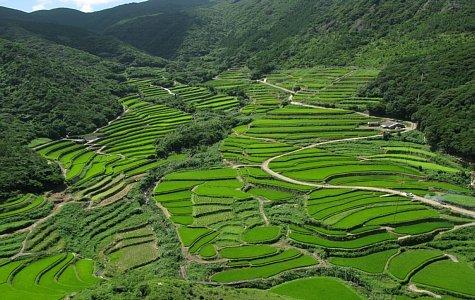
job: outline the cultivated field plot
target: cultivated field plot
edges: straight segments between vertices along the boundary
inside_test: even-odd
[[[266,80],[270,83],[283,87],[287,89],[297,91],[292,100],[316,105],[327,106],[333,106],[345,108],[356,108],[363,111],[367,105],[379,103],[380,99],[376,98],[358,97],[358,90],[366,85],[378,75],[379,70],[369,69],[339,68],[315,68],[313,69],[294,69],[286,71],[279,71],[268,76]]]
[[[239,106],[239,100],[235,97],[226,95],[215,92],[211,92],[208,88],[202,87],[191,86],[183,85],[178,85],[170,89],[175,93],[184,99],[185,102],[191,106],[197,109],[219,110],[226,111],[231,110]]]
[[[366,228],[377,228],[381,226],[387,226],[394,227],[401,225],[423,223],[430,221],[435,221],[442,222],[439,213],[435,210],[406,198],[396,196],[386,195],[382,193],[361,191],[356,191],[348,189],[338,189],[334,190],[326,189],[322,189],[310,194],[307,201],[307,208],[309,215],[320,222],[325,226],[340,230],[353,231]]]
[[[155,100],[166,97],[170,96],[170,93],[165,89],[161,87],[154,85],[151,79],[132,79],[127,82],[127,83],[132,85],[136,85],[138,87],[141,98],[145,101],[152,102]]]
[[[295,147],[284,143],[274,142],[262,139],[256,139],[238,134],[228,136],[221,144],[220,149],[224,159],[234,162],[244,164],[250,164],[261,163],[267,159],[296,149]]]
[[[3,299],[61,299],[67,295],[92,286],[101,280],[94,276],[94,261],[85,259],[78,259],[73,253],[66,253],[47,257],[37,260],[18,260],[0,265],[0,294]]]
[[[387,141],[373,139],[365,141],[356,141],[319,145],[315,147],[293,153],[279,158],[271,162],[270,168],[292,178],[305,181],[326,182],[341,186],[355,186],[382,187],[405,191],[423,196],[430,192],[444,192],[467,193],[467,189],[450,183],[440,182],[427,178],[434,174],[456,174],[464,171],[464,168],[450,157],[430,152],[423,146],[407,142]]]
[[[267,220],[264,214],[259,207],[259,202],[252,192],[247,193],[242,191],[244,184],[237,180],[238,174],[236,170],[226,168],[195,171],[178,172],[167,175],[161,183],[155,188],[155,198],[167,211],[171,219],[177,226],[177,231],[183,246],[190,255],[199,255],[202,259],[211,260],[220,258],[227,260],[227,269],[212,276],[211,280],[219,282],[231,282],[244,281],[270,277],[285,271],[315,265],[316,259],[296,249],[290,249],[286,250],[265,244],[273,243],[282,237],[282,227],[266,224]],[[275,192],[282,200],[292,195]],[[254,191],[264,195],[273,192],[269,190]]]
[[[251,101],[251,103],[242,108],[241,112],[246,115],[263,114],[269,111],[279,108],[281,105],[283,100],[288,99],[289,95],[284,92],[264,84],[254,82],[245,89],[246,93]]]
[[[0,235],[12,233],[30,226],[37,220],[46,216],[51,212],[53,205],[44,196],[37,196],[30,194],[23,195],[12,198],[0,204]],[[3,249],[6,252],[0,251],[0,255],[0,256],[7,255],[10,253],[7,249]],[[0,246],[0,250],[4,247]]]
[[[472,266],[461,262],[455,262],[448,260],[444,260],[442,261],[438,261],[430,264],[414,275],[411,280],[414,283],[418,286],[440,292],[448,291],[454,295],[463,298],[475,298],[475,288],[473,284],[475,280],[475,271]]]
[[[350,287],[341,280],[330,277],[309,277],[311,278],[298,279],[278,285],[270,289],[271,292],[281,295],[291,297],[289,298],[295,299],[310,300],[315,299],[315,295],[318,295],[319,299],[337,300],[344,299],[352,300],[353,299],[363,299],[354,289]]]
[[[243,68],[232,68],[220,74],[212,80],[206,83],[206,85],[213,87],[218,90],[226,90],[246,87],[250,82],[250,70],[245,67]]]
[[[121,154],[106,154],[98,150],[94,150],[94,146],[70,140],[64,140],[57,142],[49,143],[36,148],[39,153],[50,160],[59,162],[63,168],[66,180],[70,183],[70,188],[78,199],[89,199],[96,203],[104,202],[109,203],[118,200],[126,195],[136,181],[146,172],[167,162],[166,160],[158,160],[146,158],[134,157],[129,158]],[[178,159],[180,157],[172,157],[168,160]]]
[[[142,158],[153,157],[155,153],[155,144],[158,139],[173,130],[177,127],[191,120],[191,116],[179,110],[159,104],[152,104],[133,97],[122,99],[122,103],[126,110],[126,114],[122,117],[96,132],[100,140],[94,141],[99,147],[101,152],[113,154],[119,154],[129,158]]]
[[[270,111],[264,116],[255,120],[245,132],[245,135],[255,138],[266,139],[293,144],[299,144],[312,143],[320,141],[333,140],[348,138],[372,136],[379,133],[373,129],[366,127],[367,123],[375,119],[346,110],[340,109],[314,108],[304,107],[296,105],[288,105],[288,106]]]

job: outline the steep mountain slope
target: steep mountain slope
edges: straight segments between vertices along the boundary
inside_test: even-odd
[[[386,64],[395,57],[405,54],[417,53],[424,54],[462,39],[461,34],[471,32],[475,26],[473,16],[474,8],[470,0],[431,0],[391,1],[359,0],[355,1],[329,0],[316,1],[310,0],[285,1],[281,0],[250,0],[232,1],[184,0],[176,1],[152,0],[147,2],[129,4],[89,14],[67,9],[58,9],[27,14],[11,10],[0,10],[0,18],[17,19],[68,25],[114,36],[152,54],[169,58],[178,56],[187,59],[191,56],[205,55],[222,48],[226,49],[225,56],[229,63],[271,61],[278,65],[351,64],[378,66]]]
[[[1,132],[0,159],[2,166],[0,171],[1,191],[0,199],[18,190],[40,192],[62,182],[58,166],[49,164],[36,153],[26,147],[27,143],[37,137],[61,138],[66,136],[89,132],[106,123],[120,113],[121,108],[117,101],[117,95],[121,95],[123,89],[116,83],[114,70],[119,66],[82,51],[55,44],[24,32],[17,32],[16,39],[8,40],[0,38],[0,122]]]
[[[475,159],[475,137],[473,123],[475,116],[475,95],[474,84],[475,56],[472,43],[462,43],[453,47],[448,51],[438,52],[424,56],[414,56],[400,59],[388,66],[368,88],[364,93],[368,95],[383,96],[385,101],[370,110],[377,114],[390,115],[401,118],[411,118],[420,123],[420,128],[425,132],[429,143],[435,147],[457,155]]]

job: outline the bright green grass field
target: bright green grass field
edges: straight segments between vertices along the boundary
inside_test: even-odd
[[[281,228],[278,226],[264,226],[260,227],[255,227],[246,231],[243,235],[243,239],[245,242],[254,244],[270,242],[277,240],[281,235]]]
[[[296,299],[309,300],[332,300],[330,299],[342,300],[363,299],[357,293],[340,279],[329,277],[310,277],[312,278],[299,279],[284,283],[276,286],[270,289],[271,292]]]
[[[212,280],[217,282],[226,283],[245,281],[271,277],[283,272],[294,269],[299,268],[307,267],[315,265],[317,262],[313,257],[305,255],[300,256],[300,257],[280,262],[273,263],[260,266],[234,269],[229,269],[216,274],[211,277]]]
[[[471,196],[461,195],[452,194],[448,194],[443,196],[443,200],[446,202],[467,207],[474,208],[475,208],[475,197]]]
[[[461,263],[456,263],[449,260],[434,262],[417,273],[412,278],[412,282],[437,289],[447,290],[458,293],[475,297],[475,270],[467,264]]]
[[[220,251],[221,256],[225,258],[232,259],[248,259],[262,257],[274,254],[279,251],[275,248],[270,246],[264,245],[248,245],[244,246],[234,247],[225,248]]]
[[[439,250],[425,249],[418,249],[412,250],[405,251],[392,258],[389,264],[388,270],[392,275],[401,280],[405,280],[411,273],[419,267],[428,262],[434,259],[439,258],[443,256],[443,252]]]
[[[330,260],[331,263],[339,266],[356,268],[365,272],[374,274],[383,272],[387,261],[392,255],[396,254],[397,249],[391,249],[384,251],[375,253],[364,256],[358,257],[348,257],[350,258],[342,257],[332,257]]]

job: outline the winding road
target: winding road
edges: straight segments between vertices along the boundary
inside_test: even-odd
[[[319,184],[311,182],[297,180],[278,173],[270,168],[270,163],[280,158],[305,150],[324,145],[352,141],[365,140],[373,138],[378,138],[382,136],[382,134],[377,134],[377,135],[362,137],[350,138],[328,141],[312,144],[308,146],[273,157],[263,162],[261,166],[262,170],[271,176],[279,180],[294,184],[318,188],[337,189],[350,189],[368,191],[381,192],[387,194],[396,195],[410,198],[413,200],[441,209],[447,209],[454,213],[470,217],[475,218],[475,211],[470,210],[453,205],[442,203],[435,200],[411,194],[401,191],[385,188],[358,186],[354,186],[323,184]],[[289,90],[269,83],[265,80],[258,80],[258,82],[274,87],[287,92],[291,94],[291,98],[296,93]],[[326,109],[326,108],[318,106],[292,101],[291,104],[305,107]],[[416,129],[416,124],[411,122],[407,122],[408,126],[403,132],[409,132]],[[359,112],[363,115],[370,116],[367,114]]]

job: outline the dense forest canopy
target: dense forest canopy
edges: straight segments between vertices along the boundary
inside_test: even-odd
[[[377,80],[370,84],[365,93],[369,95],[383,96],[384,101],[379,105],[370,109],[375,113],[381,115],[391,115],[399,118],[412,119],[418,122],[421,129],[425,132],[429,143],[435,147],[457,155],[473,159],[475,152],[475,135],[473,123],[475,116],[475,86],[474,82],[475,58],[473,43],[456,45],[450,51],[438,52],[424,56],[413,56],[400,59],[392,63],[382,71]]]

